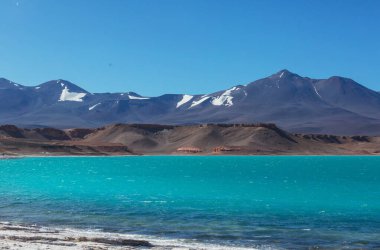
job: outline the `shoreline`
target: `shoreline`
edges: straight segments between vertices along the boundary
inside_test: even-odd
[[[227,246],[218,245],[203,243],[180,239],[171,239],[159,238],[151,236],[105,232],[94,230],[88,230],[68,228],[49,227],[45,227],[34,225],[27,225],[20,223],[0,222],[0,249],[28,249],[33,250],[48,249],[52,250],[67,249],[95,249],[99,250],[108,249],[115,250],[130,249],[177,250],[179,249],[184,250],[189,249],[200,250],[204,249],[225,250],[234,250],[255,249],[250,248]]]
[[[126,158],[133,157],[210,157],[208,156],[215,157],[272,157],[276,156],[283,157],[376,157],[380,156],[380,154],[245,154],[247,155],[241,154],[182,154],[155,154],[133,155],[129,155],[131,154],[125,155],[69,155],[71,154],[65,155],[30,155],[26,154],[24,155],[20,155],[7,157],[1,157],[0,155],[0,160],[10,160],[28,158],[64,158],[66,157],[79,158],[83,157],[88,158],[93,158],[102,157],[106,158],[113,157],[121,157],[119,158],[126,157]]]

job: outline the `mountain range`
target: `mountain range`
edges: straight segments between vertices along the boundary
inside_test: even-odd
[[[341,136],[331,135],[297,134],[289,133],[272,124],[234,124],[168,125],[142,124],[113,124],[97,128],[79,128],[67,129],[45,128],[20,128],[13,125],[0,125],[0,160],[4,156],[47,155],[185,155],[189,154],[206,155],[380,155],[380,136]]]
[[[347,135],[380,135],[380,93],[367,88],[348,78],[334,76],[327,79],[313,79],[300,76],[287,70],[282,70],[277,73],[265,78],[257,80],[246,85],[237,85],[228,89],[209,94],[192,95],[184,94],[167,94],[156,97],[145,97],[133,92],[115,93],[91,93],[66,80],[54,80],[43,83],[37,86],[25,86],[0,77],[0,124],[12,124],[22,127],[91,128],[113,123],[163,124],[172,125],[215,123],[274,123],[281,128],[291,132],[304,133]]]

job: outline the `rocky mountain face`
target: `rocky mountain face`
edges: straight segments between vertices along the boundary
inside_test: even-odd
[[[24,86],[5,79],[0,79],[0,124],[13,124],[23,127],[36,127],[47,126],[61,128],[84,127],[96,127],[112,123],[186,124],[211,123],[274,123],[281,128],[292,132],[347,135],[380,135],[380,93],[369,89],[350,79],[335,76],[327,79],[311,79],[283,70],[270,76],[245,85],[234,86],[229,89],[203,95],[169,94],[156,97],[145,97],[133,92],[117,93],[91,93],[65,80],[56,80],[47,82],[34,87]]]

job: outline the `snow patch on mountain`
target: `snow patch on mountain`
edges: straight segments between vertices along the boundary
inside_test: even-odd
[[[89,108],[88,110],[90,111],[94,109],[96,107],[102,103],[98,103],[90,107]]]
[[[211,103],[216,106],[232,106],[233,104],[232,100],[233,100],[234,97],[232,95],[233,92],[241,89],[237,87],[234,87],[230,89],[225,91],[223,94],[217,97],[214,97]]]
[[[276,82],[277,89],[278,88],[279,89],[280,88],[279,81],[278,79]]]
[[[321,98],[322,98],[317,89],[316,90],[316,86],[313,86],[314,90],[315,93]]]
[[[80,102],[84,101],[81,99],[86,96],[86,93],[84,93],[70,92],[67,86],[66,85],[64,89],[63,89],[59,99],[59,101],[73,101]]]
[[[65,86],[64,83],[61,82],[61,80],[57,80],[56,83],[61,85],[61,87],[64,87]]]
[[[142,100],[151,99],[147,97],[142,97],[130,95],[128,95],[128,98],[132,100]]]
[[[178,108],[191,100],[193,97],[192,95],[183,95],[183,96],[182,100],[177,103],[176,108]]]
[[[197,101],[193,101],[190,107],[189,108],[189,109],[194,107],[202,103],[211,97],[209,96],[202,96],[201,99],[200,99]]]

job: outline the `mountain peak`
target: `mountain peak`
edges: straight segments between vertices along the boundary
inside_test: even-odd
[[[21,85],[9,80],[4,78],[0,78],[0,86],[4,88],[14,88],[25,87]]]
[[[0,85],[6,85],[11,84],[11,81],[7,79],[3,78],[0,78]]]
[[[281,70],[273,75],[272,76],[272,77],[285,78],[290,77],[294,77],[294,76],[298,77],[300,76],[296,74],[289,71],[290,70],[284,69],[282,70]]]
[[[332,76],[330,77],[326,80],[339,81],[350,81],[352,82],[353,80],[349,78],[338,76]]]
[[[73,83],[69,81],[61,79],[56,79],[58,80],[52,80],[41,84],[37,86],[39,90],[40,89],[48,89],[53,90],[51,89],[56,89],[60,91],[66,88],[70,90],[70,91],[81,92],[90,93]]]

